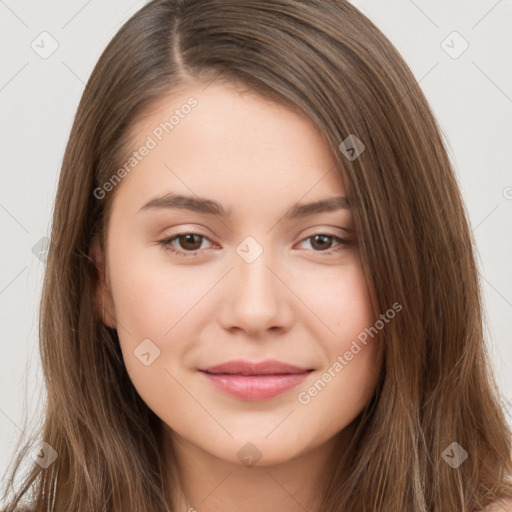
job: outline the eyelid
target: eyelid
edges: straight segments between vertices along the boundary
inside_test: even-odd
[[[353,230],[349,227],[342,227],[338,225],[333,225],[325,224],[323,225],[317,226],[303,230],[295,237],[297,238],[301,237],[301,240],[310,236],[321,234],[324,234],[332,236],[346,237],[348,238],[353,236]],[[344,232],[342,234],[336,232]]]
[[[353,236],[353,230],[346,228],[342,228],[338,226],[330,226],[325,228],[319,227],[311,228],[311,234],[306,234],[309,230],[305,230],[294,237],[295,238],[300,238],[298,242],[302,242],[305,239],[317,235],[323,234],[329,236],[350,240]],[[202,238],[206,238],[213,243],[213,242],[210,236],[194,230],[194,228],[188,229],[185,228],[176,233],[165,236],[159,241],[164,241],[176,238],[177,237],[190,234],[196,235]],[[331,232],[332,228],[340,230],[346,233],[346,235]]]

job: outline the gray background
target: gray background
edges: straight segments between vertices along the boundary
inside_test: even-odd
[[[45,401],[37,346],[38,307],[44,270],[44,238],[50,235],[51,215],[60,165],[74,115],[86,81],[102,51],[124,21],[146,2],[84,0],[56,1],[0,0],[0,43],[1,150],[0,227],[1,231],[0,280],[1,355],[0,362],[0,475],[4,472],[19,436],[29,431],[24,418],[37,423],[37,413]],[[460,0],[353,0],[355,4],[389,37],[407,61],[426,95],[442,128],[464,197],[477,245],[479,270],[485,302],[488,343],[508,418],[512,420],[512,378],[512,349],[509,320],[512,315],[512,172],[512,80],[510,64],[512,1],[482,0],[475,2]],[[59,47],[49,56],[42,54],[57,43]],[[468,43],[468,50],[458,56]]]

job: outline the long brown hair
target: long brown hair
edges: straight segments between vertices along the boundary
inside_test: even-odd
[[[300,110],[315,123],[338,160],[356,224],[362,260],[375,311],[382,312],[397,301],[404,308],[381,333],[384,350],[383,370],[371,401],[358,418],[347,449],[339,457],[338,469],[327,480],[321,510],[328,512],[471,512],[512,495],[511,434],[502,411],[499,394],[488,359],[482,327],[482,306],[471,232],[461,195],[434,116],[412,73],[386,37],[350,3],[339,0],[152,0],[123,25],[101,56],[85,88],[66,148],[58,186],[40,314],[40,347],[47,392],[46,414],[39,436],[58,453],[56,461],[45,469],[35,463],[16,491],[13,482],[28,448],[19,453],[6,492],[13,493],[6,510],[11,512],[28,497],[35,511],[169,511],[173,493],[166,475],[177,472],[173,459],[164,461],[162,423],[137,394],[124,367],[116,331],[103,323],[96,298],[98,272],[90,252],[93,239],[103,240],[113,193],[99,200],[94,191],[105,186],[126,158],[131,127],[160,99],[175,88],[217,79],[244,83],[261,94]],[[366,146],[358,158],[348,158],[338,146],[353,134]],[[455,442],[467,452],[468,458],[458,467],[448,464],[442,454]]]

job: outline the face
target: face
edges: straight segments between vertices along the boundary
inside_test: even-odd
[[[322,136],[309,120],[290,108],[269,101],[240,86],[213,83],[206,88],[193,85],[162,100],[133,130],[133,151],[138,151],[137,161],[115,189],[104,254],[95,246],[95,254],[100,270],[105,266],[105,286],[99,288],[105,323],[117,329],[126,368],[137,391],[149,407],[163,420],[172,438],[229,463],[244,464],[248,457],[259,458],[258,464],[276,464],[321,447],[349,425],[367,403],[375,387],[380,367],[378,336],[362,344],[360,335],[376,321],[362,269],[351,211],[344,200],[345,190],[339,169]],[[328,200],[323,207],[299,208],[304,205]],[[235,361],[246,362],[217,369],[211,367]],[[171,129],[165,124],[178,109]],[[272,362],[252,368],[251,363]]]

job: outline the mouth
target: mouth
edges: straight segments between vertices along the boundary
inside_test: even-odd
[[[235,360],[199,370],[211,374],[240,375],[249,376],[278,375],[284,375],[299,374],[313,370],[311,369],[290,364],[275,360],[269,360],[256,363],[240,360]]]
[[[263,400],[275,397],[289,390],[304,381],[314,369],[305,368],[278,361],[272,360],[259,363],[252,363],[244,361],[232,361],[204,369],[199,370],[216,389],[242,400]]]

